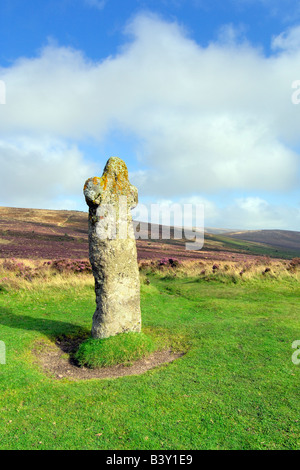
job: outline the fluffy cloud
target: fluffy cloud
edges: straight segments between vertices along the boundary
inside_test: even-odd
[[[219,221],[222,214],[223,220],[227,221],[228,227],[236,229],[258,229],[287,229],[288,226],[291,230],[299,231],[300,223],[300,205],[297,207],[293,207],[285,205],[272,204],[262,198],[256,197],[237,198],[232,205],[231,203],[219,216]]]
[[[271,44],[273,49],[276,50],[291,51],[296,52],[300,50],[300,26],[297,26],[293,27],[288,29],[288,30],[281,33],[277,36],[273,37],[272,42]]]
[[[259,197],[250,196],[246,197],[235,198],[230,202],[225,205],[220,201],[216,202],[197,196],[187,198],[172,200],[162,199],[158,201],[158,208],[156,212],[152,210],[150,204],[139,204],[133,213],[135,220],[141,220],[156,223],[158,223],[157,213],[158,211],[160,223],[164,223],[162,219],[164,208],[171,214],[171,226],[174,221],[173,215],[176,214],[176,207],[179,215],[178,220],[182,221],[176,225],[202,228],[201,222],[203,221],[205,227],[225,228],[235,230],[262,229],[287,229],[299,231],[300,223],[300,205],[293,207],[283,204],[271,203]],[[191,206],[191,211],[192,217],[189,219],[189,212],[186,213],[188,217],[184,219],[185,211],[184,204]],[[197,206],[199,207],[197,218]],[[202,212],[204,216],[202,220],[201,216]],[[154,214],[154,218],[150,217]]]
[[[202,47],[194,42],[178,24],[165,22],[152,15],[139,15],[127,26],[126,33],[130,38],[117,55],[97,63],[91,61],[79,51],[54,45],[44,48],[36,58],[19,58],[10,68],[0,69],[0,77],[6,82],[6,105],[0,108],[0,136],[4,144],[0,151],[3,162],[10,151],[6,140],[16,135],[28,135],[31,140],[45,138],[52,140],[79,142],[90,137],[103,143],[111,130],[117,130],[134,135],[139,143],[140,166],[133,176],[143,194],[155,197],[181,197],[225,190],[287,191],[298,184],[299,158],[295,149],[299,143],[300,108],[291,103],[292,82],[299,78],[297,65],[300,59],[299,30],[295,28],[273,39],[272,46],[279,52],[268,58],[246,42],[236,42],[236,37],[230,29],[229,40]],[[78,154],[67,146],[64,168],[71,167]],[[56,162],[54,154],[46,148],[45,152],[54,168]],[[45,161],[40,155],[39,172],[48,171]],[[35,170],[30,170],[27,175],[28,187],[35,177]],[[28,151],[19,148],[25,163],[30,159]],[[53,172],[49,191],[57,186],[56,176]],[[84,161],[78,162],[79,168],[84,168]],[[8,163],[5,171],[12,173]],[[46,189],[43,197],[48,198]]]
[[[71,198],[82,197],[82,188],[84,180],[88,178],[91,173],[91,168],[85,163],[79,150],[74,146],[69,146],[59,141],[39,141],[26,138],[14,142],[0,141],[0,161],[1,173],[0,200],[3,205],[20,207],[51,208],[65,208],[76,209]]]

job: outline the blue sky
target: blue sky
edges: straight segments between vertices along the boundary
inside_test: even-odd
[[[259,229],[264,228],[300,230],[300,106],[292,102],[292,83],[300,78],[300,7],[295,0],[130,0],[2,0],[0,6],[0,79],[5,85],[5,104],[0,104],[0,206],[87,210],[82,192],[83,183],[89,176],[101,175],[106,161],[110,156],[117,155],[127,163],[132,183],[138,187],[140,204],[204,204],[206,226],[239,229]]]

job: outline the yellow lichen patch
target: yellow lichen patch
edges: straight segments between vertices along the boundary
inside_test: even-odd
[[[106,165],[103,173],[101,185],[104,186],[104,191],[108,187],[112,194],[126,195],[130,192],[130,184],[128,178],[128,171],[125,163],[120,158],[116,157],[111,157],[108,161]]]
[[[88,187],[88,186],[91,181],[94,186],[98,185],[101,179],[102,178],[97,177],[94,177],[87,179],[84,185],[84,186],[83,190],[85,191]]]
[[[107,184],[107,174],[103,174],[103,175],[100,179],[100,185],[103,186],[103,189],[106,190]]]
[[[97,177],[93,177],[92,181],[94,185],[98,185],[100,182],[101,178]]]

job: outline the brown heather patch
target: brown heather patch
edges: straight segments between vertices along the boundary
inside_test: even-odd
[[[46,210],[38,209],[25,209],[0,207],[0,258],[43,259],[54,259],[63,258],[84,259],[88,258],[88,212]],[[262,255],[253,255],[244,252],[240,249],[231,247],[224,248],[224,243],[207,235],[203,249],[198,251],[186,251],[184,240],[151,240],[148,233],[149,238],[137,240],[138,260],[148,259],[153,260],[162,258],[166,256],[183,260],[211,260],[215,262],[222,261],[237,261],[243,263],[245,259],[249,260],[262,258]]]
[[[190,277],[198,277],[206,280],[217,279],[237,282],[237,280],[245,281],[253,279],[275,279],[292,278],[300,281],[300,265],[299,258],[290,261],[284,260],[274,260],[264,257],[257,258],[245,257],[241,260],[191,259],[181,259],[165,256],[161,258],[145,259],[139,260],[139,266],[141,283],[149,282],[147,274],[156,273],[163,276]],[[77,259],[67,258],[40,260],[14,258],[0,259],[0,289],[39,289],[44,286],[60,287],[94,285],[94,280],[88,259]]]
[[[161,275],[181,277],[199,277],[207,280],[212,279],[225,279],[235,281],[239,279],[245,281],[253,279],[261,279],[266,278],[270,279],[293,278],[300,281],[300,263],[293,260],[289,261],[283,260],[272,260],[266,257],[244,257],[243,259],[235,260],[220,260],[206,259],[198,260],[192,259],[179,261],[173,258],[165,258],[157,260],[140,260],[139,266],[142,282],[146,282],[148,273],[160,273]]]

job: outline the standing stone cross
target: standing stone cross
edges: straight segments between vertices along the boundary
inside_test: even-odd
[[[127,166],[119,157],[111,157],[106,164],[101,178],[97,177],[89,178],[84,185],[84,195],[89,208],[89,256],[95,280],[96,310],[93,316],[92,333],[93,338],[105,338],[120,333],[132,331],[141,332],[140,289],[140,285],[136,245],[132,223],[131,210],[138,204],[138,189],[129,183]]]

